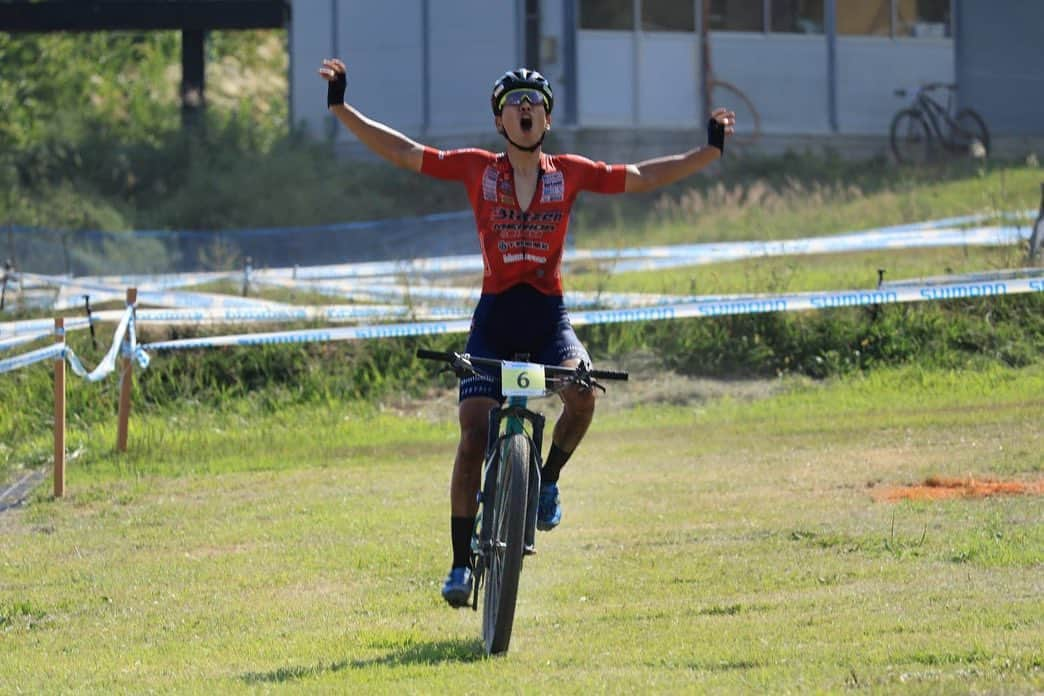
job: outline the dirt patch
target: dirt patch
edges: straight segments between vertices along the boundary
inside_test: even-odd
[[[663,366],[661,360],[652,354],[634,353],[616,360],[599,361],[594,368],[628,371],[630,377],[628,382],[605,381],[607,393],[599,395],[596,415],[627,410],[642,405],[668,405],[683,406],[698,405],[726,398],[748,401],[754,401],[768,397],[786,388],[782,379],[717,379],[690,377],[673,372]],[[433,421],[456,419],[457,409],[457,387],[446,389],[432,389],[421,398],[404,395],[392,395],[382,400],[380,408],[398,415],[422,418]],[[531,399],[530,407],[547,415],[559,413],[558,399]]]
[[[1002,495],[1044,495],[1044,479],[1029,482],[1009,481],[1000,481],[995,479],[970,477],[964,478],[955,478],[934,476],[928,478],[922,484],[882,487],[871,492],[872,497],[879,502],[895,502],[903,500],[933,500],[963,498],[981,498]]]
[[[634,353],[610,364],[597,363],[596,368],[627,370],[630,376],[628,383],[606,382],[608,393],[600,398],[598,408],[602,413],[628,409],[641,405],[657,404],[681,406],[693,406],[728,398],[746,402],[764,399],[777,393],[786,387],[783,381],[778,379],[715,379],[686,376],[666,369],[659,358],[651,354]]]

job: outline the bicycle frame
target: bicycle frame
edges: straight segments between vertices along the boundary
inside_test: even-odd
[[[942,141],[948,140],[943,133],[942,122],[946,125],[951,131],[958,126],[945,107],[927,94],[927,90],[922,89],[918,91],[915,101],[917,107],[924,115],[935,137]]]

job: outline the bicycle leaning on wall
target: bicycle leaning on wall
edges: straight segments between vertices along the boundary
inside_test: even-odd
[[[441,352],[418,349],[418,358],[444,362],[460,378],[471,376],[488,377],[495,371],[500,373],[503,395],[508,398],[506,406],[492,408],[482,486],[479,496],[480,510],[472,543],[472,565],[475,579],[472,607],[477,610],[480,587],[484,587],[482,633],[486,654],[506,653],[511,637],[520,574],[524,556],[534,554],[538,494],[540,485],[540,456],[544,417],[527,409],[527,397],[549,396],[574,383],[586,389],[605,389],[595,379],[627,380],[627,372],[591,370],[582,362],[575,368],[481,358],[453,352]]]
[[[922,164],[935,157],[939,149],[956,156],[969,155],[975,157],[987,157],[990,145],[989,134],[983,118],[971,108],[964,108],[954,113],[953,107],[956,84],[929,83],[916,90],[912,104],[894,115],[890,128],[890,143],[893,154],[898,162],[906,164]],[[944,89],[947,93],[945,106],[936,95]],[[906,97],[909,93],[904,89],[895,90],[896,96]]]

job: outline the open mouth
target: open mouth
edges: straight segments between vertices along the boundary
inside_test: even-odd
[[[532,117],[527,115],[523,115],[520,120],[520,126],[523,132],[527,132],[531,131],[533,126]]]

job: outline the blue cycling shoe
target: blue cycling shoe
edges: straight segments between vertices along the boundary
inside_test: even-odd
[[[542,483],[540,487],[537,516],[537,528],[542,531],[548,531],[553,529],[560,523],[562,514],[557,483]]]
[[[471,570],[466,567],[454,567],[450,572],[442,588],[442,597],[452,606],[458,608],[468,607],[472,591],[473,581]]]

